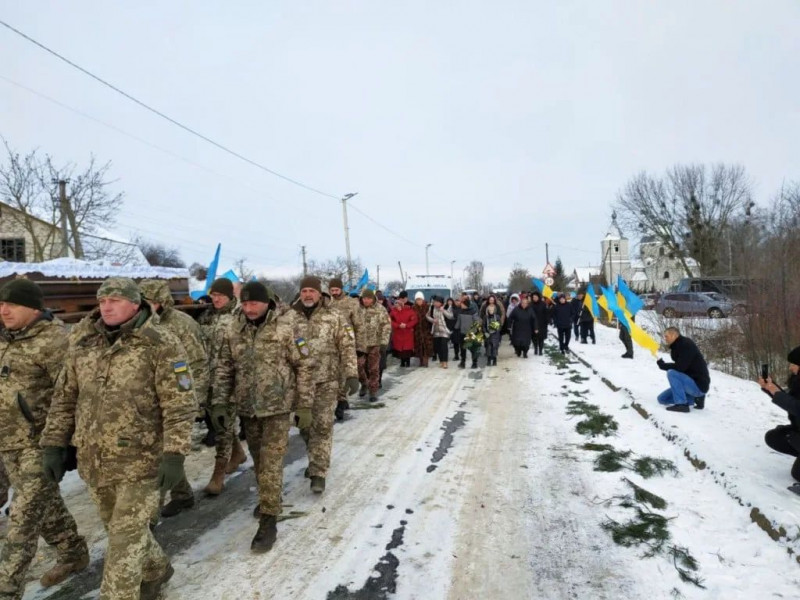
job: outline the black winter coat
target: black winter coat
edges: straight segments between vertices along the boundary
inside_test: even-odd
[[[511,329],[511,341],[513,346],[523,346],[530,345],[534,332],[538,329],[536,316],[530,305],[523,309],[521,305],[516,307],[508,319]]]
[[[546,333],[550,318],[550,310],[542,299],[537,302],[531,302],[528,307],[533,311],[536,317],[537,324],[537,328],[541,332],[543,329]]]
[[[569,303],[571,308],[572,314],[572,319],[573,323],[577,323],[580,315],[583,304],[583,300],[579,300],[577,297],[572,299]]]
[[[573,319],[573,309],[571,303],[563,303],[557,302],[553,309],[553,318],[555,326],[560,329],[569,329],[572,327]]]
[[[788,384],[788,390],[783,392],[777,392],[772,398],[772,402],[787,412],[791,425],[795,431],[800,432],[800,375],[792,375]]]
[[[710,387],[710,377],[706,361],[696,344],[689,338],[680,335],[670,346],[670,353],[673,363],[663,363],[659,366],[664,370],[674,369],[689,376],[703,393],[707,393]]]

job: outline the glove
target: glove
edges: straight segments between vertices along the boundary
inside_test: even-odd
[[[174,487],[185,477],[184,464],[185,457],[183,455],[174,453],[165,453],[162,458],[158,471],[158,483],[159,489],[163,492],[169,491]]]
[[[67,452],[67,448],[61,447],[48,446],[43,448],[43,468],[45,476],[50,482],[58,483],[62,480],[66,471]]]
[[[227,407],[223,405],[215,405],[210,407],[209,414],[212,426],[217,434],[221,434],[229,430],[232,424],[232,420],[229,415]]]
[[[663,359],[659,358],[657,361],[657,363],[658,367],[662,370],[666,370],[666,364]]]
[[[312,421],[312,414],[311,409],[306,408],[296,410],[294,420],[297,427],[302,430],[306,430],[310,428]]]
[[[354,395],[358,391],[360,387],[360,383],[358,377],[350,377],[346,379],[345,385],[348,389],[348,395]]]
[[[361,357],[366,356],[366,353],[362,351],[358,351],[357,349],[356,353],[357,357]]]

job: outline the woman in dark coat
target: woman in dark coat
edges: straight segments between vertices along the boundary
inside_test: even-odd
[[[519,304],[511,313],[508,319],[511,330],[511,341],[517,356],[527,357],[530,346],[535,334],[538,330],[536,315],[531,308],[527,296],[523,296]]]
[[[416,292],[413,308],[417,316],[418,324],[414,331],[414,354],[419,359],[421,367],[428,367],[428,361],[433,352],[433,336],[430,327],[427,322],[426,317],[430,309],[430,307],[424,298],[423,292]]]
[[[547,335],[548,325],[550,318],[549,309],[546,303],[538,292],[532,292],[530,307],[536,317],[537,326],[538,330],[533,337],[534,354],[539,355],[543,354],[544,341]]]
[[[565,294],[560,294],[553,310],[553,320],[558,332],[559,346],[561,354],[566,354],[569,350],[569,344],[571,339],[573,311],[572,306],[568,303]]]
[[[414,353],[414,334],[418,321],[417,313],[407,304],[407,294],[404,290],[400,294],[393,308],[390,313],[390,317],[392,326],[392,343],[393,353],[401,362],[401,367],[410,367],[410,360]]]

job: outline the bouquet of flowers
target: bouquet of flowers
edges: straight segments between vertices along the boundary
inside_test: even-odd
[[[484,342],[484,335],[481,324],[480,322],[474,322],[469,331],[466,335],[463,343],[464,347],[469,349],[480,348]]]
[[[488,328],[491,332],[495,332],[500,330],[501,326],[500,322],[497,320],[493,320],[489,323]]]

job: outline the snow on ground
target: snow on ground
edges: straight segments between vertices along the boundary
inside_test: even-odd
[[[768,518],[776,529],[783,527],[787,533],[779,541],[796,553],[800,553],[800,499],[785,489],[794,482],[789,473],[793,459],[770,450],[764,442],[764,433],[777,425],[788,423],[786,413],[774,405],[755,382],[750,382],[711,370],[711,386],[703,411],[694,410],[689,414],[668,412],[656,402],[656,394],[667,387],[666,376],[655,364],[655,359],[646,351],[636,348],[634,360],[623,360],[618,357],[625,350],[617,338],[617,330],[597,326],[598,345],[572,344],[572,348],[582,358],[589,362],[597,373],[625,390],[627,398],[639,402],[650,414],[649,420],[679,448],[707,465],[708,472],[730,497],[739,501],[749,510],[755,507]],[[662,354],[664,358],[669,361],[669,354]]]
[[[248,547],[258,525],[251,515],[256,498],[250,473],[243,470],[228,478],[228,489],[218,500],[201,499],[197,508],[159,526],[162,538],[188,533],[188,543],[172,553],[176,574],[165,589],[165,599],[268,599],[379,600],[388,598],[430,600],[523,599],[795,598],[800,580],[800,568],[785,548],[794,542],[772,540],[751,520],[749,502],[794,533],[799,499],[786,491],[790,461],[763,448],[763,430],[784,418],[752,384],[715,374],[705,410],[686,415],[663,412],[653,399],[666,380],[648,355],[622,362],[616,332],[598,326],[598,345],[572,345],[591,368],[575,360],[561,369],[548,357],[515,358],[505,342],[498,367],[469,370],[431,368],[402,370],[393,365],[386,375],[385,408],[351,411],[349,420],[336,426],[333,462],[325,494],[314,497],[302,475],[307,462],[294,435],[285,471],[284,514],[297,517],[280,522],[277,546],[267,555],[252,555]],[[682,581],[672,561],[663,555],[644,559],[645,548],[617,546],[601,525],[609,518],[625,522],[634,512],[619,506],[618,498],[630,491],[623,477],[665,499],[671,545],[686,547],[696,560],[703,589]],[[596,454],[580,447],[589,441],[673,461],[678,473],[647,479],[629,471],[610,473],[593,470]],[[80,527],[94,545],[93,560],[102,556],[104,535],[81,483],[72,473],[61,487]],[[579,418],[566,414],[568,401],[581,399],[596,405],[620,424],[614,436],[590,439],[575,430]],[[70,582],[46,593],[30,582],[25,600],[96,598],[96,574],[71,591]],[[186,461],[195,490],[205,485],[213,464],[213,450],[204,448]],[[52,550],[42,546],[29,578],[33,580],[53,561]],[[699,471],[684,455],[685,448],[710,466]],[[633,398],[653,415],[646,421],[630,406]],[[601,381],[601,376],[624,388],[616,392]],[[206,520],[213,511],[226,511],[218,520]],[[189,531],[174,531],[178,522]]]

